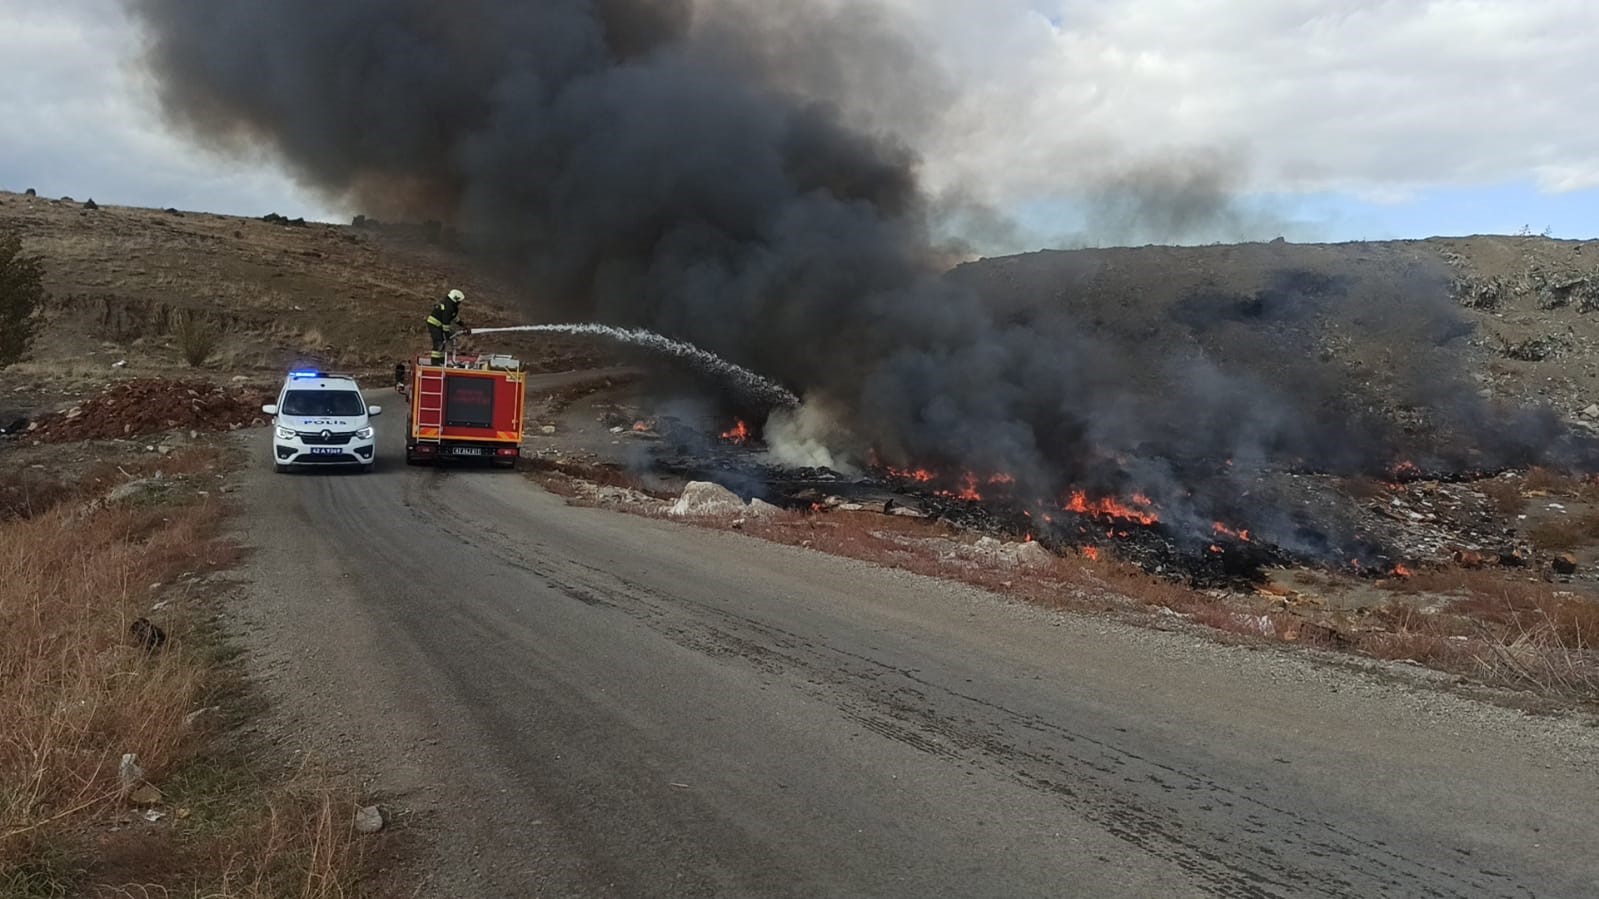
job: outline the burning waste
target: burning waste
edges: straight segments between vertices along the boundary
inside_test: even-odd
[[[529,4],[512,0],[462,0],[444,17],[433,0],[357,4],[330,16],[323,0],[217,4],[186,0],[131,0],[166,111],[203,140],[257,140],[325,195],[392,217],[449,222],[472,252],[520,275],[541,299],[529,315],[578,317],[594,324],[526,326],[525,330],[587,334],[649,348],[716,375],[736,401],[779,410],[716,450],[761,445],[787,468],[769,473],[778,488],[823,468],[912,496],[936,513],[1095,553],[1101,541],[1152,568],[1176,563],[1227,576],[1294,559],[1388,573],[1402,564],[1358,515],[1342,515],[1321,486],[1327,479],[1485,473],[1531,464],[1592,465],[1599,456],[1547,411],[1497,408],[1481,397],[1466,368],[1470,331],[1448,293],[1449,272],[1419,263],[1403,274],[1274,270],[1253,290],[1199,289],[1166,305],[1142,307],[1054,281],[1015,302],[1000,303],[976,266],[947,271],[947,209],[919,186],[909,117],[941,108],[945,86],[888,3],[861,17],[849,5],[622,1]],[[1152,220],[1190,200],[1191,185],[1169,179],[1169,201],[1143,183],[1122,184]],[[892,59],[893,77],[836,77],[840,59],[870,68]],[[1357,341],[1383,362],[1376,367],[1346,350]]]

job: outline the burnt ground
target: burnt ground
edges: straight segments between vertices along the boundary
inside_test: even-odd
[[[1481,572],[1589,598],[1599,557],[1599,499],[1582,470],[1266,471],[1243,491],[1276,507],[1308,510],[1287,523],[1251,521],[1245,502],[1234,520],[1145,523],[1097,506],[1078,512],[1007,495],[1003,484],[980,484],[973,499],[958,478],[932,484],[878,470],[842,472],[782,468],[763,456],[758,434],[742,445],[716,436],[733,425],[711,387],[598,345],[546,336],[495,335],[494,350],[516,353],[537,371],[581,370],[628,362],[641,370],[532,401],[529,455],[550,462],[610,466],[626,480],[667,494],[691,478],[710,478],[802,511],[850,506],[884,509],[1010,540],[1034,539],[1068,556],[1104,551],[1159,575],[1215,592],[1307,596],[1329,608],[1382,609],[1397,601],[1424,608],[1460,600],[1459,589],[1398,590],[1407,573]],[[273,384],[287,367],[313,363],[385,381],[393,360],[423,348],[419,319],[445,285],[460,285],[470,294],[469,321],[482,327],[537,319],[540,302],[469,264],[444,232],[411,226],[355,227],[80,204],[0,192],[0,229],[20,230],[28,250],[44,256],[51,299],[33,359],[0,372],[0,424],[66,412],[109,385],[151,378],[201,378],[228,386]],[[1253,334],[1304,326],[1352,388],[1382,391],[1386,373],[1403,359],[1409,332],[1383,327],[1384,307],[1443,298],[1466,329],[1446,336],[1472,391],[1511,407],[1546,405],[1580,435],[1599,427],[1599,244],[1513,235],[1392,242],[1049,251],[967,263],[949,274],[985,295],[1003,317],[1063,308],[1086,327],[1141,341],[1200,342],[1209,352],[1247,356]],[[1332,295],[1376,293],[1375,318],[1344,318],[1331,327],[1281,314],[1284,280]],[[215,353],[199,368],[183,362],[180,321],[192,315],[220,335]],[[1396,396],[1388,414],[1411,413]]]

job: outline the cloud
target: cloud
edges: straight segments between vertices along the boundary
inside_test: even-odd
[[[148,83],[138,67],[139,45],[116,0],[66,0],[49,5],[26,0],[0,0],[0,81],[7,85],[0,98],[0,188],[19,191],[31,186],[48,195],[69,194],[80,200],[92,197],[104,203],[184,208],[258,215],[268,211],[324,218],[331,214],[322,203],[297,187],[270,159],[226,157],[194,146],[187,138],[172,133],[161,120]]]
[[[1385,0],[1257,0],[1224,4],[1169,0],[988,0],[891,0],[914,25],[927,52],[942,60],[960,89],[937,134],[923,145],[934,182],[982,185],[991,198],[1006,202],[1096,184],[1132,159],[1178,159],[1196,148],[1247,157],[1250,188],[1275,193],[1339,192],[1399,198],[1422,189],[1534,179],[1547,192],[1574,190],[1599,185],[1599,120],[1588,113],[1599,105],[1593,60],[1599,57],[1599,5],[1585,0],[1435,0],[1426,4]]]
[[[862,20],[889,21],[905,36],[900,48],[881,58],[849,55],[847,41],[830,41],[836,58],[809,59],[804,40],[788,48],[791,69],[834,97],[845,84],[847,119],[899,135],[920,151],[923,175],[934,190],[1007,209],[1043,198],[1091,196],[1132,170],[1191,169],[1197,159],[1229,158],[1237,168],[1223,179],[1235,190],[1277,196],[1338,194],[1397,203],[1431,189],[1530,181],[1550,194],[1599,188],[1599,80],[1591,77],[1599,49],[1599,5],[1583,0],[1431,0],[1245,0],[1224,4],[1169,0],[808,0],[809,4],[849,9]],[[236,159],[197,147],[162,122],[136,61],[141,47],[117,0],[0,0],[0,80],[0,186],[95,195],[114,202],[331,216],[325,201],[300,188],[270,158]],[[895,84],[908,70],[938,81],[936,86]],[[695,0],[699,5],[759,3],[755,0]]]

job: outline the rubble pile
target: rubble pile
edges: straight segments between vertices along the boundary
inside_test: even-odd
[[[152,434],[175,429],[226,431],[267,422],[260,406],[273,400],[268,390],[252,386],[225,387],[198,380],[138,379],[120,383],[64,412],[39,419],[32,423],[24,435],[35,442],[61,442],[97,439],[113,439]]]

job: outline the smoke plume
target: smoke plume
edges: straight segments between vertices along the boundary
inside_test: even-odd
[[[1125,328],[1097,323],[1062,297],[1042,292],[1030,305],[1000,307],[960,278],[944,276],[934,244],[944,209],[918,188],[917,157],[905,141],[954,88],[907,43],[887,6],[723,0],[276,0],[270,3],[128,0],[149,38],[149,59],[169,114],[208,141],[274,149],[307,184],[367,212],[451,221],[485,257],[513,263],[539,302],[538,314],[652,329],[703,346],[784,383],[830,411],[832,452],[876,453],[884,461],[1011,474],[1037,492],[1138,487],[1164,503],[1188,502],[1191,466],[1303,465],[1341,471],[1375,469],[1417,455],[1447,464],[1488,464],[1535,455],[1553,432],[1498,427],[1459,372],[1460,330],[1438,280],[1422,274],[1389,292],[1289,273],[1256,294],[1191,296],[1163,320]],[[1226,177],[1203,165],[1198,178],[1131,169],[1095,200],[1111,232],[1191,234],[1196,222],[1230,212],[1215,199]],[[1395,351],[1385,372],[1356,371],[1329,350],[1340,329],[1380,330]],[[1418,428],[1375,411],[1373,379],[1428,417]]]

